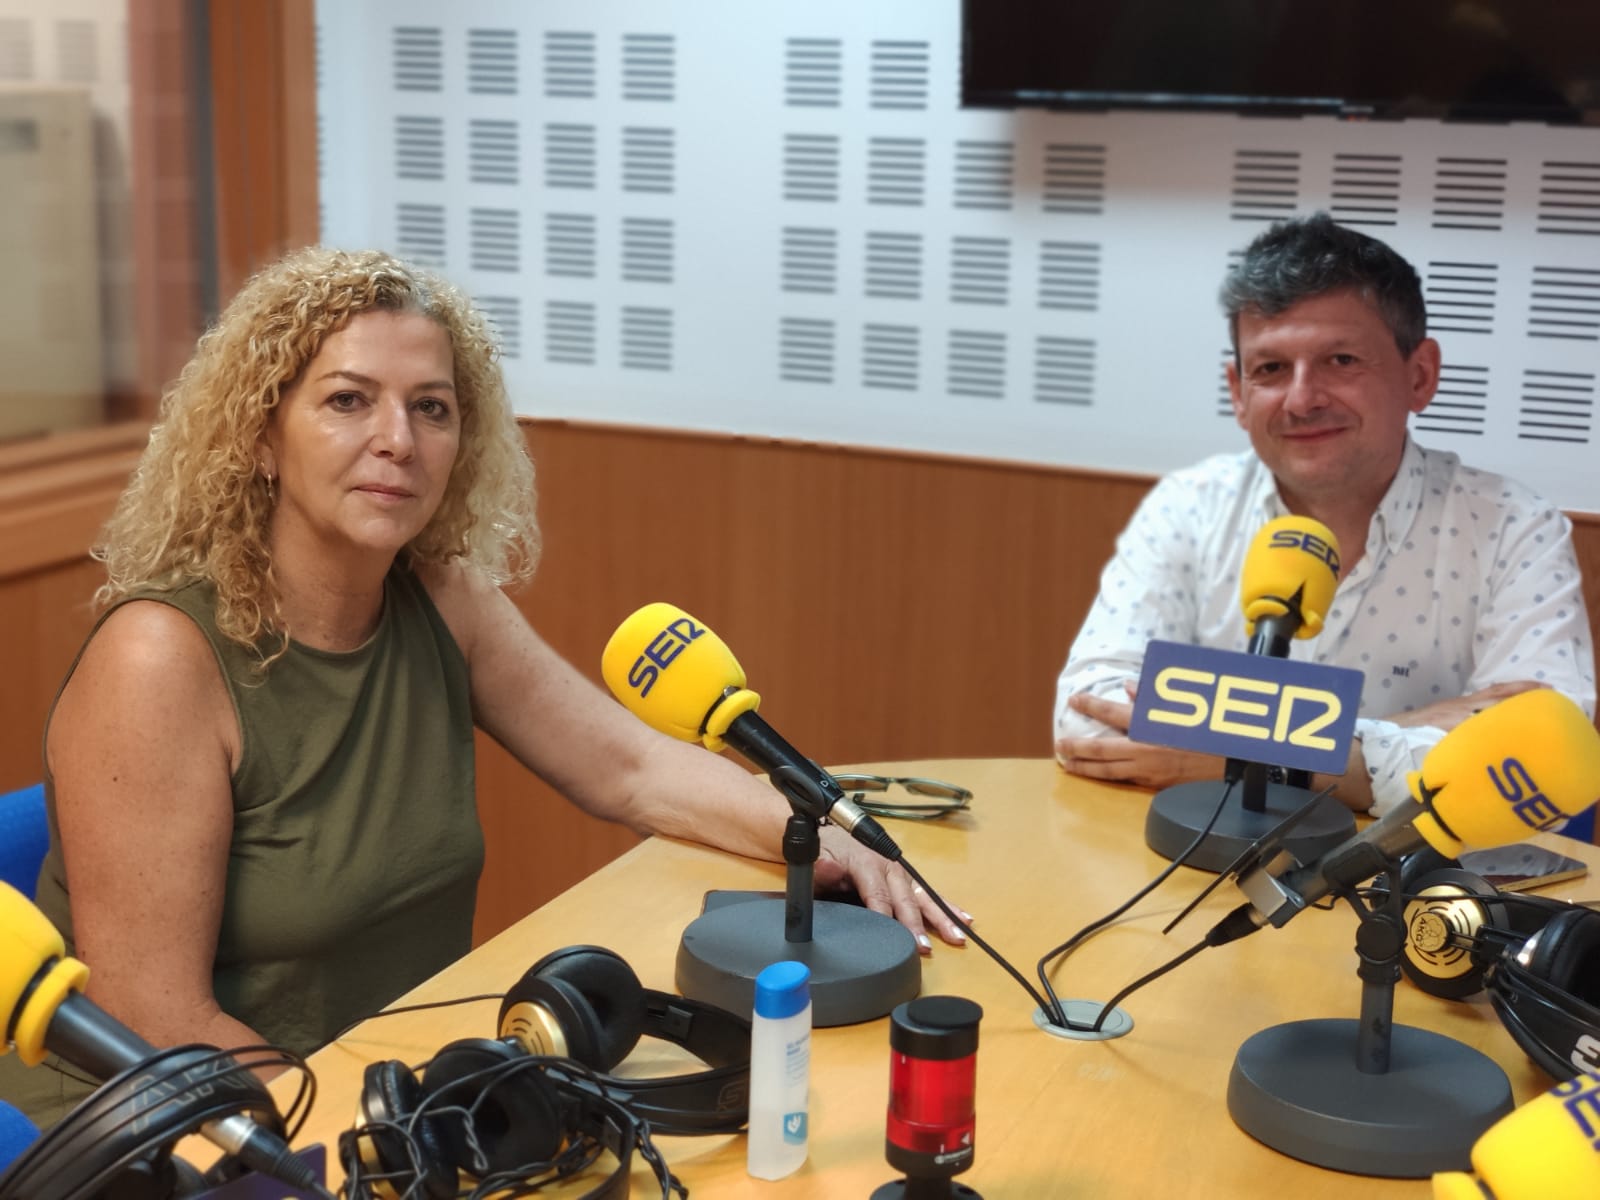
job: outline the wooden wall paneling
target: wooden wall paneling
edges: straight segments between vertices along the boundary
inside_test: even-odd
[[[796,745],[821,761],[1048,754],[1055,676],[1097,588],[1099,570],[1150,480],[764,440],[534,422],[527,431],[538,472],[545,551],[538,575],[517,603],[546,639],[598,685],[600,649],[624,616],[653,599],[677,603],[724,636],[763,699],[763,714]],[[492,848],[480,893],[478,934],[495,932],[566,885],[527,864],[540,844],[561,845],[560,879],[580,878],[634,843],[630,833],[585,818],[494,747],[480,758],[478,792]]]
[[[1055,676],[1093,595],[1117,534],[1151,483],[1148,479],[836,447],[633,429],[533,422],[526,431],[538,470],[546,556],[534,581],[515,596],[520,607],[552,644],[597,683],[600,650],[623,616],[652,599],[676,602],[722,633],[764,697],[763,713],[797,745],[822,761],[1047,754]],[[38,447],[0,449],[0,623],[7,688],[0,692],[0,789],[22,785],[40,777],[39,740],[48,703],[91,621],[88,602],[101,577],[86,551],[135,460],[144,433],[129,427],[102,431],[99,465],[46,458]],[[481,940],[634,844],[629,831],[585,817],[481,734],[477,792],[490,847],[476,929]],[[1592,622],[1600,623],[1600,518],[1579,514],[1574,526]]]
[[[1600,654],[1600,514],[1572,513],[1574,545],[1583,575],[1583,594],[1597,650]]]
[[[315,43],[312,0],[209,0],[211,56],[219,301],[224,305],[252,272],[291,249],[317,240],[315,91],[314,84]]]
[[[478,807],[486,838],[486,863],[480,883],[474,926],[474,944],[480,944],[637,844],[640,839],[625,827],[591,818],[526,769],[481,730],[476,734]]]
[[[137,461],[148,433],[143,422],[131,422],[0,447],[0,580],[84,558]]]
[[[56,691],[91,625],[90,598],[104,577],[99,564],[83,559],[0,581],[0,627],[5,630],[6,687],[0,689],[0,793],[37,782],[44,776],[41,749],[45,718]]]
[[[317,243],[321,240],[317,151],[315,0],[272,0],[283,50],[281,65],[283,80],[280,143],[282,156],[283,224],[282,238],[285,249]]]
[[[126,482],[146,437],[144,424],[136,422],[0,447],[0,673],[0,792],[37,781],[42,775],[40,744],[45,715],[59,683],[93,620],[88,605],[103,576],[100,566],[88,558],[88,550]]]
[[[678,602],[722,633],[744,665],[768,712],[814,753],[836,761],[849,757],[1044,753],[1050,744],[1048,715],[1055,677],[1120,529],[1149,486],[1149,480],[812,445],[536,424],[531,441],[541,475],[541,512],[548,550],[527,609],[537,624],[593,678],[604,639],[627,612],[653,598]],[[995,678],[1017,682],[993,695]]]
[[[600,650],[622,617],[652,599],[677,603],[718,631],[740,659],[770,721],[801,749],[824,762],[1048,754],[1055,676],[1098,588],[1099,572],[1151,479],[807,444],[535,421],[525,428],[538,471],[545,556],[534,582],[516,597],[522,610],[552,644],[597,684]],[[583,817],[495,747],[479,758],[479,797],[492,847],[480,897],[479,934],[492,933],[633,844],[630,833]],[[1591,619],[1600,633],[1600,519],[1579,513],[1574,523]]]
[[[39,732],[41,725],[39,697],[43,689],[34,655],[36,612],[31,589],[17,580],[0,581],[0,628],[5,630],[5,666],[6,686],[0,689],[0,791],[8,791],[38,781],[42,769],[39,759]]]
[[[210,188],[204,176],[199,135],[206,101],[194,46],[199,35],[191,0],[146,0],[128,7],[131,180],[130,197],[134,261],[135,322],[138,351],[138,386],[125,417],[154,418],[162,390],[187,360],[204,325],[209,248],[203,244],[210,208]]]

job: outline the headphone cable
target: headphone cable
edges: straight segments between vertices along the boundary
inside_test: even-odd
[[[477,994],[437,1001],[384,1008],[367,1016],[359,1018],[345,1026],[328,1039],[327,1045],[337,1041],[369,1020],[389,1016],[448,1007],[470,1003],[504,999],[505,992]]]
[[[1166,963],[1136,980],[1128,985],[1106,1002],[1092,1026],[1089,1027],[1090,1032],[1099,1033],[1108,1015],[1116,1009],[1119,1004],[1134,992],[1178,967],[1192,958],[1212,944],[1208,939],[1202,939]]]
[[[1110,1008],[1103,1008],[1095,1024],[1088,1026],[1067,1019],[1041,968],[1041,981],[1050,996],[1049,1001],[1007,960],[964,921],[903,855],[900,864],[934,901],[940,910],[1019,984],[1052,1025],[1078,1032],[1098,1032]],[[1074,939],[1080,939],[1114,919],[1165,879],[1193,853],[1213,826],[1233,786],[1231,782],[1226,785],[1216,810],[1202,831],[1176,860],[1119,909],[1080,931]],[[1156,977],[1152,975],[1137,982],[1135,988]],[[1060,947],[1046,955],[1046,960],[1059,952]],[[1178,966],[1181,958],[1162,970]],[[1127,995],[1131,989],[1126,989],[1119,995]]]
[[[475,1130],[476,1108],[487,1101],[495,1086],[529,1070],[542,1073],[556,1086],[578,1092],[586,1102],[598,1104],[624,1134],[623,1148],[626,1156],[637,1151],[651,1168],[662,1188],[662,1200],[669,1200],[674,1191],[687,1200],[688,1190],[669,1170],[664,1157],[655,1145],[649,1121],[634,1111],[598,1074],[574,1059],[547,1055],[530,1055],[494,1064],[452,1080],[448,1087],[425,1097],[406,1124],[413,1125],[426,1113],[433,1118],[454,1115],[462,1117],[462,1132],[470,1149],[482,1160],[484,1156]],[[534,1163],[481,1178],[469,1194],[469,1200],[484,1200],[493,1195],[528,1195],[549,1183],[578,1173],[596,1161],[605,1148],[603,1140],[586,1131],[548,1163]],[[453,1091],[477,1084],[476,1098],[469,1104],[434,1102],[447,1091]],[[530,1181],[528,1177],[536,1173],[553,1175],[542,1181]],[[625,1170],[628,1164],[623,1160],[618,1167]]]
[[[1235,786],[1235,781],[1228,778],[1216,806],[1205,824],[1188,846],[1160,872],[1119,906],[1099,919],[1086,925],[1065,942],[1044,954],[1039,961],[1036,968],[1043,990],[1049,997],[1052,1022],[1065,1028],[1081,1031],[1099,1032],[1107,1009],[1103,1009],[1100,1018],[1091,1026],[1083,1026],[1068,1020],[1048,977],[1047,968],[1052,959],[1064,959],[1085,940],[1121,916],[1173,874],[1199,848],[1216,824]]]
[[[987,954],[1019,984],[1041,1010],[1047,1014],[1053,1013],[1045,1000],[1020,972],[984,939],[971,928],[913,866],[909,860],[902,856],[899,860],[900,865],[935,903],[938,908],[973,942]]]
[[[1163,965],[1132,982],[1104,1004],[1088,1032],[1099,1033],[1108,1017],[1124,999],[1139,989],[1178,967],[1211,945],[1220,944],[1218,930],[1214,929],[1198,942]],[[1210,819],[1198,835],[1172,863],[1123,906],[1095,925],[1085,928],[1084,934],[1098,928],[1121,913],[1163,881],[1201,845],[1220,816],[1235,780],[1229,779]],[[1265,837],[1270,838],[1291,826],[1314,805],[1332,793],[1335,785],[1330,784],[1278,825]],[[1161,932],[1165,935],[1216,888],[1234,867],[1230,867],[1206,885],[1195,899]],[[1248,851],[1232,866],[1236,866],[1252,851]],[[1223,934],[1223,940],[1232,940],[1232,935]],[[1258,839],[1255,845],[1259,846],[1264,839]]]

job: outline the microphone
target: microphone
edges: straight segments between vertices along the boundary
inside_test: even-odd
[[[1362,685],[1359,671],[1290,659],[1291,641],[1320,633],[1338,584],[1339,555],[1334,534],[1318,521],[1289,515],[1266,523],[1249,542],[1240,570],[1240,602],[1249,638],[1247,653],[1154,640],[1147,647],[1127,734],[1134,739],[1225,757],[1221,780],[1192,780],[1161,788],[1153,797],[1146,815],[1145,840],[1151,849],[1171,860],[1225,875],[1271,831],[1280,829],[1296,858],[1306,861],[1351,837],[1357,825],[1348,808],[1329,795],[1312,796],[1309,772],[1344,773]],[[1292,727],[1297,702],[1323,716]]]
[[[1411,798],[1308,865],[1297,865],[1285,853],[1244,875],[1236,885],[1248,900],[1206,935],[1213,945],[1232,940],[1269,923],[1279,928],[1300,911],[1330,893],[1373,877],[1399,858],[1426,845],[1454,859],[1467,843],[1483,849],[1515,842],[1582,812],[1595,802],[1600,779],[1600,733],[1576,703],[1552,689],[1536,689],[1510,697],[1462,722],[1429,751],[1420,770],[1409,775]]]
[[[1476,1177],[1460,1172],[1437,1173],[1433,1177],[1433,1200],[1589,1200],[1600,1195],[1600,1076],[1585,1073],[1533,1100],[1493,1125],[1472,1147],[1471,1160]]]
[[[1152,641],[1147,650],[1128,731],[1131,738],[1226,756],[1220,781],[1193,781],[1162,788],[1152,799],[1144,827],[1147,845],[1169,859],[1224,875],[1272,829],[1282,829],[1286,846],[1302,862],[1321,854],[1354,834],[1355,818],[1339,800],[1310,793],[1311,770],[1344,773],[1361,691],[1360,672],[1290,659],[1291,641],[1320,634],[1337,588],[1340,559],[1335,535],[1318,520],[1289,515],[1265,523],[1250,541],[1240,569],[1239,598],[1249,640],[1247,654]],[[1290,722],[1297,700],[1324,707],[1324,719],[1291,732]],[[1195,692],[1169,691],[1175,678],[1208,681]],[[1202,709],[1190,715],[1161,707],[1163,701],[1194,709],[1209,700],[1210,720]],[[1231,721],[1229,714],[1267,717],[1266,723]],[[1305,730],[1327,731],[1319,737],[1301,736]],[[1285,819],[1297,813],[1292,834]]]
[[[0,881],[0,1020],[5,1028],[0,1053],[12,1047],[27,1067],[38,1066],[52,1052],[102,1082],[156,1055],[157,1049],[82,994],[90,970],[84,963],[66,955],[63,938],[50,920],[16,889]],[[311,1167],[292,1152],[281,1137],[247,1116],[236,1115],[205,1122],[198,1131],[249,1169],[315,1195],[328,1196]],[[226,1074],[207,1073],[206,1085],[213,1089],[229,1086]],[[262,1088],[250,1077],[255,1092]]]
[[[878,822],[855,804],[832,776],[794,749],[756,713],[760,695],[747,689],[745,673],[725,643],[710,629],[674,605],[656,601],[627,616],[609,640],[602,654],[602,676],[613,694],[628,710],[654,729],[686,742],[700,741],[715,753],[729,746],[764,770],[796,811],[817,820],[825,818],[845,829],[857,840],[890,861],[901,861],[901,850]]]
[[[1292,639],[1313,637],[1320,633],[1337,587],[1340,562],[1336,537],[1328,527],[1311,518],[1292,515],[1271,520],[1258,531],[1247,550],[1240,574],[1240,602],[1250,636],[1247,653],[1287,660]],[[1262,791],[1267,776],[1259,772],[1247,788],[1243,804],[1252,811],[1264,811],[1265,801]],[[1223,778],[1237,785],[1250,765],[1240,758],[1228,758]],[[1294,777],[1295,782],[1308,782],[1308,777]]]
[[[1247,652],[1283,658],[1288,656],[1291,639],[1315,637],[1321,631],[1337,587],[1340,565],[1338,541],[1328,526],[1308,517],[1286,516],[1267,523],[1253,538],[1242,564],[1240,583],[1241,606],[1252,636]]]

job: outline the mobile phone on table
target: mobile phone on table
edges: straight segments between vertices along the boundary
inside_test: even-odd
[[[1579,859],[1535,844],[1519,843],[1496,848],[1467,851],[1458,856],[1462,868],[1480,877],[1500,890],[1518,892],[1581,879],[1587,874],[1587,866]]]

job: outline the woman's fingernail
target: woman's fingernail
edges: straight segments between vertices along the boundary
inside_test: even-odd
[[[960,914],[963,920],[970,924],[974,919],[971,914],[963,910],[957,910]]]
[[[917,941],[923,950],[927,951],[931,951],[932,946],[929,937],[925,934],[918,934]]]

